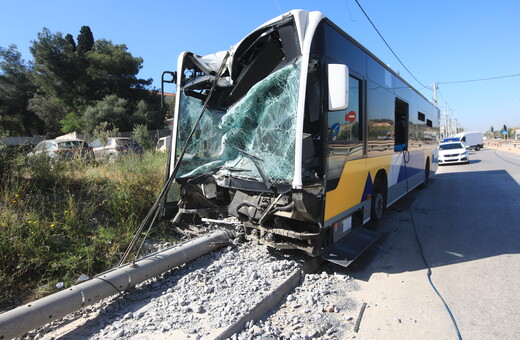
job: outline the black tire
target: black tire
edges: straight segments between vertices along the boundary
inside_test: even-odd
[[[380,182],[376,182],[373,191],[372,195],[371,208],[371,220],[375,223],[379,222],[383,216],[385,210],[386,204],[386,196],[383,188]]]
[[[480,145],[478,145],[475,147],[475,151],[479,151],[481,149]]]

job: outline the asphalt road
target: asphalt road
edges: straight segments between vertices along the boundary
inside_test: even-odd
[[[432,270],[431,279],[451,310],[463,339],[520,339],[520,154],[484,149],[478,152],[470,152],[470,165],[451,165],[440,167],[426,190],[415,190],[388,209],[385,216],[377,230],[385,234],[379,244],[346,271],[359,282],[360,290],[353,293],[358,304],[368,303],[358,333],[351,333],[358,339],[457,339],[457,334],[447,310],[430,285],[414,230],[414,223],[427,262]]]

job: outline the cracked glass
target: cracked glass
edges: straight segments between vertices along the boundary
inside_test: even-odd
[[[262,175],[258,168],[266,175],[269,181],[277,183],[291,183],[294,175],[294,164],[297,108],[301,62],[298,57],[294,62],[272,73],[252,87],[244,97],[229,107],[227,111],[222,111],[211,108],[207,108],[189,144],[176,177],[192,177],[207,173],[215,173],[219,176],[229,176],[263,181]],[[181,109],[179,114],[177,140],[177,156],[184,145],[203,106],[203,102],[199,99],[186,95],[182,92],[180,96]]]

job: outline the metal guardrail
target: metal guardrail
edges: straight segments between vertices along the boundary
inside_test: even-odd
[[[485,145],[501,147],[507,147],[520,148],[520,140],[492,140],[488,141],[485,141],[484,144]]]

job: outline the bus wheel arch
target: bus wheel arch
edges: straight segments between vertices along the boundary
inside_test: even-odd
[[[430,176],[430,159],[431,158],[427,157],[424,170],[424,179],[423,183],[418,187],[422,189],[426,188],[429,182]]]
[[[375,177],[372,193],[371,212],[371,220],[376,223],[381,219],[386,208],[387,200],[387,193],[388,189],[387,180],[387,173],[383,170],[379,170]]]

